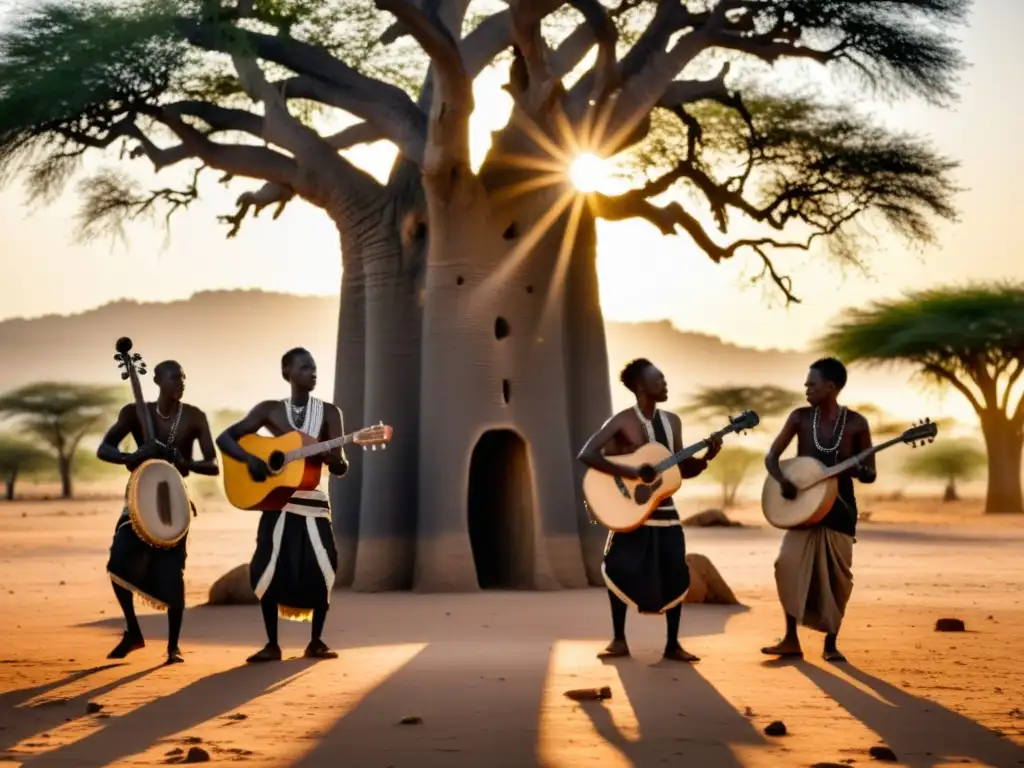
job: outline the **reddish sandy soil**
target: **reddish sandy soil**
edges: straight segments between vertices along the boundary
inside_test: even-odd
[[[606,665],[594,657],[609,635],[607,597],[602,590],[444,595],[335,593],[324,639],[341,653],[339,660],[312,663],[299,659],[309,626],[281,622],[287,661],[254,668],[242,662],[264,639],[257,607],[202,607],[212,580],[250,555],[257,518],[211,503],[193,524],[187,573],[188,606],[183,635],[186,664],[161,668],[166,629],[164,615],[140,609],[149,645],[119,664],[104,659],[120,635],[121,621],[104,568],[118,503],[109,501],[0,504],[0,603],[3,632],[0,654],[0,765],[66,766],[151,765],[177,761],[192,745],[204,749],[215,763],[383,768],[575,766],[777,766],[870,765],[869,748],[887,744],[902,766],[1024,765],[1024,570],[1024,518],[980,516],[977,504],[943,505],[927,501],[872,503],[855,551],[855,589],[841,643],[851,663],[830,666],[819,659],[821,637],[804,632],[806,663],[767,663],[757,649],[778,637],[781,619],[773,592],[772,565],[781,532],[764,526],[753,507],[735,513],[754,527],[687,530],[689,548],[709,555],[746,607],[686,606],[683,620],[684,645],[703,659],[692,667],[659,662],[665,623],[658,617],[629,616],[628,631],[635,658]],[[569,689],[605,685],[613,690],[610,701],[578,704],[562,695]],[[964,619],[966,633],[938,633],[933,626],[941,616]],[[773,738],[762,731],[773,720],[784,720],[789,734]],[[398,724],[403,717],[423,718],[419,724]]]

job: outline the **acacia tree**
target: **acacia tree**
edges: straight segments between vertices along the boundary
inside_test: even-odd
[[[296,196],[322,208],[337,226],[343,267],[335,395],[350,425],[385,419],[396,428],[393,445],[365,462],[356,454],[348,477],[334,485],[341,583],[364,589],[476,589],[467,509],[470,468],[506,460],[496,455],[471,462],[478,444],[510,452],[520,440],[529,452],[495,497],[526,509],[525,568],[536,588],[599,584],[603,538],[585,515],[574,453],[610,413],[607,356],[596,274],[595,219],[646,219],[664,233],[681,235],[716,262],[746,253],[790,300],[796,296],[774,256],[823,239],[840,257],[853,258],[857,224],[878,223],[913,239],[928,240],[934,216],[951,218],[951,164],[918,139],[879,128],[848,108],[745,84],[751,70],[791,58],[849,74],[860,98],[876,92],[943,103],[952,99],[961,59],[947,30],[963,18],[968,0],[513,0],[469,13],[470,0],[360,0],[49,0],[16,17],[0,42],[0,160],[26,169],[31,190],[46,195],[61,187],[84,152],[124,146],[124,158],[196,170],[185,187],[143,191],[117,170],[103,169],[80,186],[84,232],[100,233],[135,215],[183,207],[198,196],[203,172],[255,181],[224,220],[232,236],[248,215],[272,206],[276,217]],[[474,77],[509,52],[510,117],[478,169],[471,166],[469,136]],[[565,172],[575,152],[624,157],[642,168],[633,190],[618,196],[576,194]],[[352,145],[382,139],[396,146],[400,155],[386,183],[379,183],[342,154]],[[358,121],[339,131],[323,129],[323,113],[345,113]],[[655,201],[668,190],[691,192],[693,204]]]
[[[785,414],[802,403],[804,399],[800,393],[771,385],[760,386],[725,386],[701,388],[691,399],[688,404],[679,410],[679,414],[691,414],[706,421],[725,422],[728,418],[737,416],[745,410],[754,410],[762,420]]]
[[[6,435],[0,435],[0,474],[6,486],[5,498],[9,501],[14,499],[16,481],[23,474],[39,470],[54,462],[54,457],[31,442],[17,437]]]
[[[909,457],[904,466],[904,470],[910,475],[938,479],[946,482],[943,498],[944,502],[958,501],[957,481],[968,480],[978,475],[986,467],[986,456],[971,441],[959,441],[943,441],[924,451],[916,452]]]
[[[41,382],[25,386],[0,396],[0,415],[15,419],[19,430],[45,443],[53,449],[61,479],[62,498],[71,498],[73,491],[72,478],[76,453],[80,442],[87,435],[95,433],[103,428],[101,418],[110,414],[111,408],[120,400],[117,391],[109,387],[81,384]]]
[[[1024,374],[1024,284],[943,288],[911,294],[902,299],[875,303],[866,309],[849,311],[822,340],[822,345],[849,362],[885,365],[900,362],[913,364],[921,375],[932,382],[953,388],[967,399],[980,419],[988,460],[988,482],[985,512],[1024,512],[1021,477],[1022,455],[1024,451],[1024,394],[1017,385]]]
[[[720,454],[708,467],[708,476],[720,484],[722,492],[722,505],[724,509],[734,506],[739,488],[751,468],[763,461],[763,453],[743,446],[729,446],[724,448]]]

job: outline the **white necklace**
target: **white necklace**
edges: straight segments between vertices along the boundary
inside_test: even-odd
[[[840,407],[836,422],[833,431],[833,436],[835,443],[832,447],[828,448],[823,447],[819,441],[818,436],[820,408],[816,406],[813,413],[812,429],[813,441],[817,450],[823,453],[831,453],[836,452],[839,448],[844,434],[847,411],[846,407]]]
[[[650,442],[655,442],[656,438],[653,421],[647,419],[637,403],[634,406],[634,410],[644,428]],[[658,413],[656,409],[653,415],[656,417]]]

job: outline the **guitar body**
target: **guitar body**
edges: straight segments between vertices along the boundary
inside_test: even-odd
[[[320,484],[323,462],[317,457],[294,460],[282,466],[283,454],[317,442],[299,431],[292,431],[276,437],[267,437],[253,434],[244,436],[238,441],[243,450],[264,460],[272,470],[265,481],[257,483],[250,476],[247,465],[222,453],[224,487],[227,498],[234,507],[246,510],[281,510],[296,490],[314,490]]]
[[[835,477],[825,479],[827,470],[824,464],[812,457],[798,457],[780,461],[782,474],[801,489],[795,499],[789,501],[783,497],[780,483],[768,474],[763,486],[761,500],[763,513],[770,524],[781,529],[799,529],[812,527],[821,521],[831,509],[838,495],[838,483]]]
[[[592,515],[606,527],[615,532],[626,532],[634,530],[641,526],[664,499],[670,497],[681,487],[682,479],[678,465],[674,465],[658,476],[650,487],[637,480],[616,477],[592,468],[585,473],[582,484],[585,502]],[[660,443],[652,442],[643,445],[634,453],[612,456],[607,456],[609,460],[631,467],[639,467],[645,464],[655,465],[671,456],[671,452]]]

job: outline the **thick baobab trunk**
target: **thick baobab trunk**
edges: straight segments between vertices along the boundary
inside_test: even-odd
[[[453,187],[439,193],[428,180],[425,186],[431,228],[423,300],[419,494],[415,586],[418,591],[469,591],[484,587],[552,589],[587,585],[581,556],[565,374],[564,291],[550,291],[564,223],[559,221],[548,236],[532,242],[527,226],[553,205],[554,198],[519,202],[514,208],[492,209],[482,183],[467,176],[444,181]]]
[[[588,209],[584,209],[573,243],[572,260],[567,277],[566,289],[566,384],[569,394],[569,423],[571,447],[575,456],[589,437],[612,415],[607,348],[603,315],[600,306],[596,251],[596,224]],[[607,531],[592,520],[585,507],[582,491],[582,478],[586,468],[580,461],[574,461],[575,510],[583,559],[588,583],[593,586],[604,585],[601,569]]]
[[[1022,453],[1024,449],[1024,437],[1020,426],[1015,425],[1002,413],[983,415],[981,420],[988,458],[988,480],[985,513],[1024,513],[1024,495],[1022,491],[1021,473]]]
[[[345,241],[343,236],[342,248],[345,255],[341,285],[338,336],[335,370],[334,401],[343,411],[345,431],[350,432],[364,424],[364,392],[366,325],[365,306],[365,282],[358,245],[354,240]],[[358,548],[363,451],[351,446],[346,451],[350,469],[343,478],[330,477],[330,491],[333,521],[338,551],[337,587],[350,587],[353,581]]]

